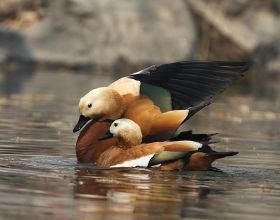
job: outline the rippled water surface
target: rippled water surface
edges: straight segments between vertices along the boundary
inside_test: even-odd
[[[280,173],[279,148],[280,122],[279,103],[275,101],[256,101],[249,95],[243,96],[231,94],[224,95],[207,109],[202,111],[187,124],[197,132],[220,132],[216,139],[221,142],[214,149],[240,151],[239,155],[216,162],[215,166],[224,172],[164,172],[145,169],[119,169],[109,170],[99,169],[89,164],[77,164],[75,156],[75,142],[78,135],[71,132],[78,117],[77,104],[80,97],[92,88],[110,83],[113,79],[105,74],[95,76],[86,74],[40,72],[32,74],[1,73],[0,78],[0,219],[154,219],[177,219],[181,218],[200,219],[279,219],[280,211]]]

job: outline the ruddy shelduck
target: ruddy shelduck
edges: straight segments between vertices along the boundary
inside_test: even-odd
[[[160,169],[165,170],[180,170],[184,169],[191,170],[208,170],[211,166],[212,162],[217,159],[222,157],[235,155],[238,152],[216,152],[211,149],[207,143],[200,143],[195,141],[189,140],[171,141],[146,143],[142,143],[142,138],[141,127],[133,121],[129,119],[118,119],[113,122],[107,132],[99,138],[102,141],[114,137],[118,140],[118,144],[110,147],[101,154],[97,160],[96,164],[101,167],[145,167],[160,166]]]
[[[100,133],[109,128],[110,123],[114,120],[121,118],[127,118],[132,120],[138,124],[145,142],[158,141],[166,140],[172,137],[177,128],[194,114],[211,103],[213,96],[222,91],[247,69],[247,64],[243,62],[203,61],[184,61],[179,62],[150,67],[122,78],[105,87],[94,89],[81,98],[79,104],[80,118],[73,130],[75,132],[84,128],[87,122],[91,121],[80,134],[76,146],[77,157],[79,162],[96,162],[99,155],[116,141],[115,139],[102,142],[98,141],[97,137]]]

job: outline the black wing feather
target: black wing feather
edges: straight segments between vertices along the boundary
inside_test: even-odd
[[[171,93],[172,103],[172,110],[180,109],[184,109],[198,104],[204,101],[208,101],[213,98],[216,94],[220,93],[238,77],[249,68],[246,62],[209,61],[181,61],[183,62],[178,62],[156,66],[156,65],[150,67],[129,76],[129,77],[139,81],[161,87],[166,89]]]
[[[175,141],[188,140],[203,143],[207,143],[211,141],[213,136],[219,134],[217,133],[208,134],[200,133],[193,133],[192,130],[190,130],[181,132],[176,136],[171,138],[170,141]]]

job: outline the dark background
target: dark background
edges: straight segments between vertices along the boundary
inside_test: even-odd
[[[117,1],[103,0],[62,0],[58,1],[36,0],[1,0],[0,5],[0,67],[11,76],[21,77],[24,81],[23,74],[33,74],[39,68],[55,71],[63,69],[70,72],[94,74],[105,71],[111,74],[121,74],[125,75],[148,65],[188,59],[211,60],[248,60],[251,64],[251,69],[246,75],[245,79],[236,84],[236,91],[250,93],[259,98],[270,98],[278,101],[280,92],[279,82],[280,56],[280,1],[274,0],[227,0],[223,1],[217,0],[175,0],[135,1],[121,0]],[[0,82],[5,84],[6,77],[1,77]]]

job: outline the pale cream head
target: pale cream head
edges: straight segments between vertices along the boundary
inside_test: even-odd
[[[123,100],[119,93],[113,89],[106,87],[99,87],[101,88],[94,89],[81,98],[79,104],[79,108],[80,114],[86,117],[100,121],[107,119],[111,119],[112,120],[120,118],[123,113],[125,108]]]
[[[130,146],[134,146],[142,143],[142,136],[141,129],[138,124],[133,121],[129,119],[123,119],[125,118],[116,120],[111,124],[110,129],[110,133],[112,134],[120,140],[126,145]]]

